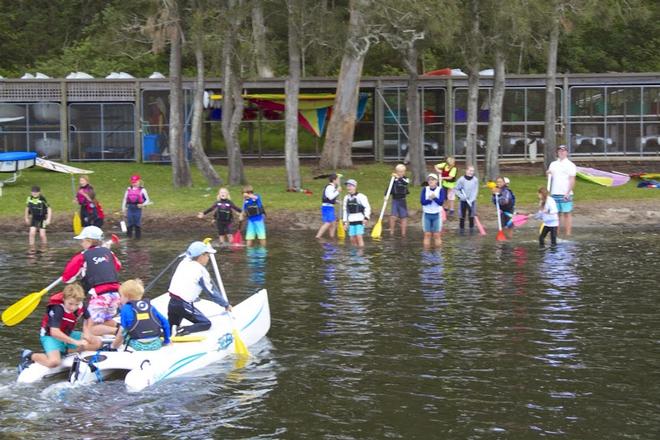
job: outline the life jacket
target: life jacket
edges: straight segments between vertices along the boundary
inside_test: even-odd
[[[86,208],[87,212],[98,219],[104,219],[104,212],[102,206],[97,200],[86,205]]]
[[[138,187],[136,188],[131,186],[127,190],[126,199],[128,204],[131,204],[135,205],[144,203],[144,199],[142,191],[143,187]]]
[[[357,192],[353,195],[349,196],[346,206],[347,211],[349,214],[364,213],[365,209],[365,208],[359,201],[357,197],[358,193]]]
[[[220,200],[216,202],[216,208],[215,217],[217,221],[223,223],[227,223],[231,222],[232,218],[232,211],[231,204],[227,200],[223,201],[224,200]]]
[[[337,198],[331,199],[327,198],[326,195],[326,191],[328,187],[328,186],[332,186],[334,189],[334,185],[332,184],[327,184],[322,193],[322,203],[327,204],[335,204],[337,200]]]
[[[442,182],[442,186],[447,188],[451,188],[455,187],[456,183],[456,173],[451,177],[451,171],[457,168],[454,166],[449,166],[446,162],[438,165],[441,169],[441,175],[443,178]]]
[[[265,211],[263,207],[258,205],[257,202],[254,201],[248,204],[247,205],[245,210],[246,212],[248,217],[252,217],[260,215],[265,213]]]
[[[47,204],[45,199],[41,196],[37,197],[29,196],[27,200],[28,209],[30,214],[35,219],[42,219],[46,217],[47,211]]]
[[[83,281],[88,290],[98,285],[118,282],[118,276],[114,262],[114,257],[111,251],[104,247],[92,247],[83,252],[83,257],[86,264],[86,269]]]
[[[135,317],[133,324],[127,331],[128,337],[133,340],[153,338],[159,337],[161,334],[161,324],[154,312],[154,309],[148,299],[142,299],[140,300],[126,302],[133,310]]]
[[[41,335],[43,336],[50,335],[50,328],[48,327],[49,315],[50,311],[55,307],[62,307],[64,313],[59,327],[61,331],[67,335],[70,335],[75,328],[77,321],[84,313],[84,309],[81,305],[74,313],[67,312],[63,305],[64,303],[64,297],[62,291],[51,296],[47,304],[47,309],[42,319],[41,326]]]
[[[408,186],[408,182],[406,182],[404,178],[395,178],[392,189],[392,194],[396,199],[404,198],[409,193]]]

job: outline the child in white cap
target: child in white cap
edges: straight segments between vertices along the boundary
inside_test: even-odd
[[[343,206],[343,217],[344,227],[348,232],[349,237],[352,244],[359,247],[364,247],[364,242],[363,238],[364,232],[364,228],[367,224],[371,213],[371,209],[366,195],[357,192],[357,182],[353,179],[348,179],[346,183],[348,194],[344,197]]]
[[[443,203],[445,199],[446,189],[438,185],[438,176],[431,172],[427,177],[428,186],[423,187],[421,193],[420,197],[423,213],[423,225],[424,237],[423,244],[425,248],[430,247],[432,238],[435,245],[438,248],[441,244],[442,218],[441,213]]]

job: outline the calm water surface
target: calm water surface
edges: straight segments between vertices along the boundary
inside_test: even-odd
[[[564,242],[554,249],[539,250],[531,235],[498,244],[493,237],[458,237],[448,234],[441,250],[424,251],[418,238],[370,241],[362,252],[345,245],[313,242],[312,233],[294,233],[270,239],[268,249],[224,249],[219,252],[220,267],[232,302],[237,303],[262,286],[269,289],[273,325],[267,339],[250,349],[254,357],[242,369],[230,359],[195,377],[165,382],[141,394],[127,394],[120,379],[73,389],[51,380],[34,386],[16,386],[15,369],[20,347],[38,348],[38,326],[43,307],[17,327],[0,329],[0,438],[317,438],[338,439],[367,438],[520,438],[557,437],[583,439],[625,438],[652,439],[660,437],[660,314],[658,260],[660,252],[660,230],[622,234],[613,230],[602,233],[579,231],[571,242]],[[0,237],[0,309],[55,279],[77,244],[55,235],[48,251],[27,254],[22,237]],[[187,236],[122,244],[117,251],[125,266],[124,278],[138,276],[148,281],[188,244]],[[168,287],[165,278],[154,292]]]

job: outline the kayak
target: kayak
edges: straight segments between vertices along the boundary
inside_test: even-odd
[[[48,377],[67,374],[71,383],[87,384],[97,382],[112,374],[125,373],[124,381],[128,392],[139,392],[164,380],[190,374],[235,353],[232,333],[233,329],[238,329],[241,339],[249,347],[265,337],[270,327],[270,314],[267,291],[262,289],[234,307],[231,315],[213,301],[201,300],[195,303],[195,307],[211,320],[212,326],[208,331],[195,333],[185,337],[183,342],[174,342],[156,351],[135,351],[130,347],[126,348],[122,347],[117,351],[90,351],[66,356],[59,367],[50,368],[34,363],[20,373],[16,382],[23,383],[34,383]],[[163,315],[167,315],[169,295],[164,294],[150,301]],[[184,320],[183,325],[189,324]]]
[[[576,167],[577,171],[576,175],[583,180],[603,186],[611,187],[616,186],[624,185],[630,180],[630,176],[620,173],[603,171],[598,169],[583,167]]]

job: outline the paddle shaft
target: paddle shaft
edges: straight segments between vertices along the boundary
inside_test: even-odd
[[[144,291],[145,293],[150,290],[153,286],[162,276],[165,272],[167,272],[174,263],[181,258],[185,256],[185,253],[182,253],[174,258],[153,280],[145,287]]]
[[[220,273],[215,256],[213,253],[209,253],[209,254],[213,268],[220,291],[224,300],[228,303],[229,303],[224,286],[223,282],[222,281]]]
[[[496,199],[497,219],[498,223],[498,229],[501,233],[502,229],[501,214],[499,200],[499,194],[497,194],[495,195]]]
[[[390,197],[390,194],[395,178],[396,177],[392,176],[387,190],[383,206],[380,213],[378,220],[379,224],[381,222],[384,215],[385,210]]]

